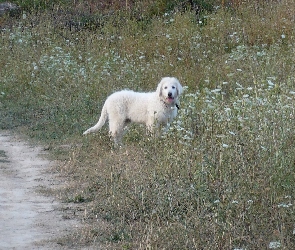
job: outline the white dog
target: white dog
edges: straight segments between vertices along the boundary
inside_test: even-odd
[[[176,78],[172,77],[164,77],[158,85],[156,92],[145,93],[141,93],[128,90],[124,90],[111,94],[106,100],[103,106],[99,120],[96,125],[90,128],[83,133],[84,135],[89,133],[98,131],[105,123],[108,118],[109,122],[109,134],[113,137],[115,144],[120,144],[123,134],[124,127],[130,122],[142,123],[146,125],[149,131],[153,132],[154,127],[158,127],[162,124],[166,126],[170,122],[176,117],[178,107],[178,98],[182,91],[182,86]]]

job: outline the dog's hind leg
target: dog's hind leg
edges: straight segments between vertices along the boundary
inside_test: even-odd
[[[123,124],[114,122],[111,121],[113,120],[110,120],[109,125],[109,133],[112,138],[113,138],[115,145],[122,145],[122,139],[124,132],[124,122]]]

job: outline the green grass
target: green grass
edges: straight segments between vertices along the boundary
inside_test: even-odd
[[[245,4],[234,10],[220,9],[209,15],[200,23],[191,12],[178,12],[152,18],[146,22],[135,20],[122,14],[108,18],[100,29],[84,29],[72,31],[52,18],[51,13],[44,12],[37,15],[27,15],[1,31],[0,59],[0,128],[19,130],[46,145],[60,161],[55,170],[67,180],[67,187],[58,191],[64,201],[78,203],[86,209],[81,218],[85,223],[85,227],[68,241],[74,244],[101,246],[106,249],[267,249],[279,243],[281,249],[293,249],[295,245],[294,238],[294,164],[295,160],[294,139],[294,101],[295,96],[294,73],[294,18],[291,14],[295,9],[294,1],[281,1],[258,5]],[[176,76],[186,88],[181,100],[181,109],[177,118],[166,133],[160,138],[147,138],[143,127],[135,125],[130,128],[124,139],[124,148],[115,150],[108,137],[107,126],[95,135],[83,137],[81,133],[97,121],[104,100],[112,92],[125,88],[141,91],[154,91],[162,76]]]

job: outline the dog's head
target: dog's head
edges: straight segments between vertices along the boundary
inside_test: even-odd
[[[163,101],[168,104],[175,104],[179,95],[182,93],[182,87],[179,81],[174,77],[164,77],[158,85],[156,92]]]

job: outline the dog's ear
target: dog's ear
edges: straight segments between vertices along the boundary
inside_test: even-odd
[[[162,96],[162,90],[163,80],[161,80],[161,81],[158,85],[156,91],[156,92],[160,98],[161,94]]]

